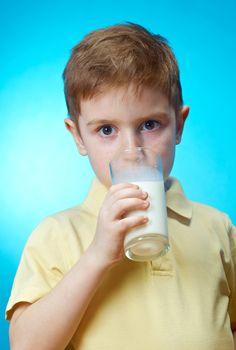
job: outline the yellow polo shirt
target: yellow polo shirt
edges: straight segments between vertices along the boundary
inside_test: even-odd
[[[126,258],[109,272],[97,292],[71,342],[72,349],[90,350],[233,350],[232,325],[236,326],[236,231],[227,216],[210,207],[191,202],[187,200],[177,179],[169,178],[166,183],[167,187],[168,228],[171,248],[167,255],[148,263],[130,261]],[[71,268],[87,248],[94,236],[98,212],[107,190],[95,178],[90,192],[83,204],[52,216],[43,221],[36,229],[27,242],[18,270],[7,309],[7,319],[11,318],[13,308],[16,303],[23,301],[32,303],[46,295]]]

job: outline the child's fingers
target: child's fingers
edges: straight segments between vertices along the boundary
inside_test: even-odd
[[[109,209],[110,213],[112,213],[112,217],[115,219],[119,219],[121,218],[129,212],[131,211],[138,210],[146,210],[149,206],[149,201],[138,198],[126,198],[116,201]]]
[[[139,187],[138,185],[131,183],[126,182],[128,183],[121,183],[114,185],[111,186],[109,190],[109,193],[112,194],[122,189],[129,188],[134,188],[138,189]]]
[[[142,189],[132,188],[127,187],[125,188],[120,189],[122,190],[117,191],[110,197],[109,202],[111,206],[120,200],[128,198],[138,198],[143,200],[147,199],[148,195],[147,192],[140,190]]]
[[[105,201],[105,205],[109,205],[109,209],[113,204],[121,199],[128,198],[134,198],[147,199],[148,195],[148,193],[140,189],[139,186],[131,183],[120,183],[122,184],[115,185],[110,189]]]
[[[120,233],[124,234],[126,233],[133,228],[143,225],[144,225],[148,222],[148,218],[144,216],[131,216],[133,217],[128,217],[118,221],[117,224],[117,228]]]

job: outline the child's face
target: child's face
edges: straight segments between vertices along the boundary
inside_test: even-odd
[[[79,133],[74,122],[67,118],[65,122],[67,127],[72,134],[82,155],[88,155],[92,166],[98,178],[105,186],[109,187],[111,183],[109,172],[109,163],[112,159],[119,148],[130,148],[140,146],[146,147],[157,151],[162,156],[164,176],[167,177],[171,170],[173,164],[175,153],[175,145],[180,142],[184,123],[189,111],[189,107],[183,107],[178,116],[176,116],[175,112],[165,96],[156,89],[147,88],[143,88],[140,94],[135,94],[132,88],[127,89],[123,88],[112,89],[89,100],[81,101],[81,114],[78,121],[79,129]]]

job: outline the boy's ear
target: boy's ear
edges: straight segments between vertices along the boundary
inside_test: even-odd
[[[64,121],[65,125],[67,129],[71,134],[74,139],[75,142],[80,154],[84,156],[87,155],[87,151],[83,141],[80,134],[78,127],[77,127],[75,122],[69,118],[66,118]]]
[[[188,116],[190,110],[189,106],[184,106],[180,109],[179,113],[177,117],[177,122],[176,139],[176,144],[179,144],[181,141],[183,131],[185,122]]]

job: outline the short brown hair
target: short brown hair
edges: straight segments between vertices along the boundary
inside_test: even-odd
[[[94,31],[90,33],[77,45],[73,48],[71,56],[66,66],[63,74],[64,82],[64,89],[68,112],[72,119],[76,120],[80,113],[80,101],[84,99],[90,99],[109,88],[133,85],[137,88],[144,86],[151,87],[157,87],[165,94],[176,111],[181,107],[183,103],[181,86],[178,65],[175,56],[166,39],[159,35],[153,34],[140,25],[129,23],[112,26]]]

